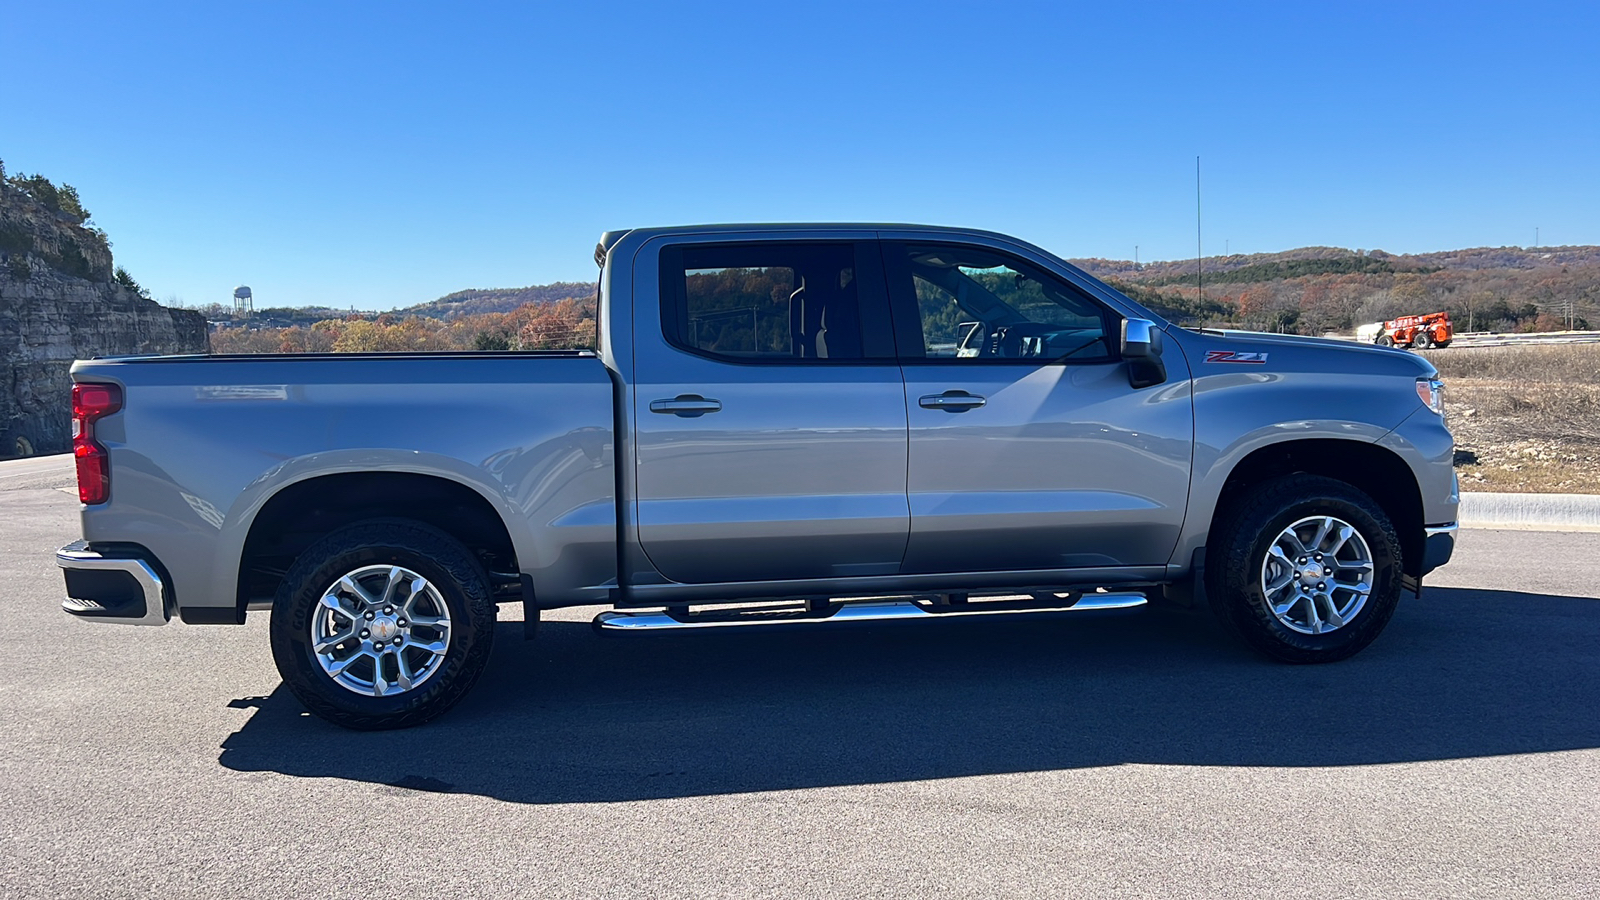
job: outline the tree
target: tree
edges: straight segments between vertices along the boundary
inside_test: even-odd
[[[479,331],[473,337],[473,349],[479,351],[508,351],[512,348],[510,335],[504,333]]]
[[[114,279],[119,284],[138,295],[146,299],[150,299],[150,293],[137,282],[123,266],[116,266],[114,273]]]

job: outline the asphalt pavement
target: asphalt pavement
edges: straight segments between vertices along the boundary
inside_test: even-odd
[[[507,607],[485,679],[453,713],[423,728],[370,735],[343,731],[306,715],[280,683],[269,656],[265,613],[241,627],[132,628],[83,624],[60,614],[61,581],[51,551],[78,536],[69,470],[59,461],[0,483],[0,897],[160,897],[533,896],[566,897],[1575,897],[1600,895],[1600,614],[1594,578],[1600,534],[1463,531],[1456,560],[1402,606],[1382,638],[1357,658],[1333,666],[1293,667],[1263,662],[1229,641],[1204,617],[1149,612],[1112,618],[898,623],[783,633],[597,637],[587,624],[595,609],[563,611],[524,644],[516,606]]]

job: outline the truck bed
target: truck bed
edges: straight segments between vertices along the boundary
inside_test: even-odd
[[[122,385],[123,410],[97,425],[97,438],[108,448],[113,476],[110,501],[83,518],[86,541],[141,543],[166,565],[174,606],[187,621],[229,620],[248,603],[271,599],[250,595],[250,565],[278,565],[278,553],[245,552],[251,525],[262,515],[290,515],[281,505],[336,490],[343,504],[358,504],[370,492],[432,490],[430,478],[462,484],[501,515],[523,572],[536,572],[550,602],[603,602],[616,563],[613,451],[613,387],[603,364],[589,350],[503,353],[407,353],[190,356],[90,360],[73,365],[74,380]],[[299,491],[279,491],[304,481]]]

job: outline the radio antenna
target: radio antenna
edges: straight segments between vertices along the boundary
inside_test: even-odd
[[[1198,298],[1202,305],[1204,300],[1203,285],[1203,264],[1201,218],[1201,179],[1200,158],[1197,154],[1196,161],[1196,184],[1197,248],[1197,278]]]

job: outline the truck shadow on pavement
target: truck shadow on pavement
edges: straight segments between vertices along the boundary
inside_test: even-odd
[[[397,732],[351,733],[309,717],[285,687],[258,701],[253,718],[224,742],[219,762],[229,769],[344,779],[396,791],[460,792],[524,803],[608,802],[905,781],[1139,763],[1204,766],[1353,766],[1599,747],[1600,603],[1598,599],[1431,587],[1422,599],[1406,598],[1383,638],[1353,660],[1326,666],[1287,666],[1261,661],[1218,632],[1207,615],[1154,613],[1091,621],[1036,618],[1007,621],[921,622],[777,633],[599,637],[585,623],[547,622],[537,642],[523,644],[518,623],[503,623],[484,679],[456,709],[428,726]]]

